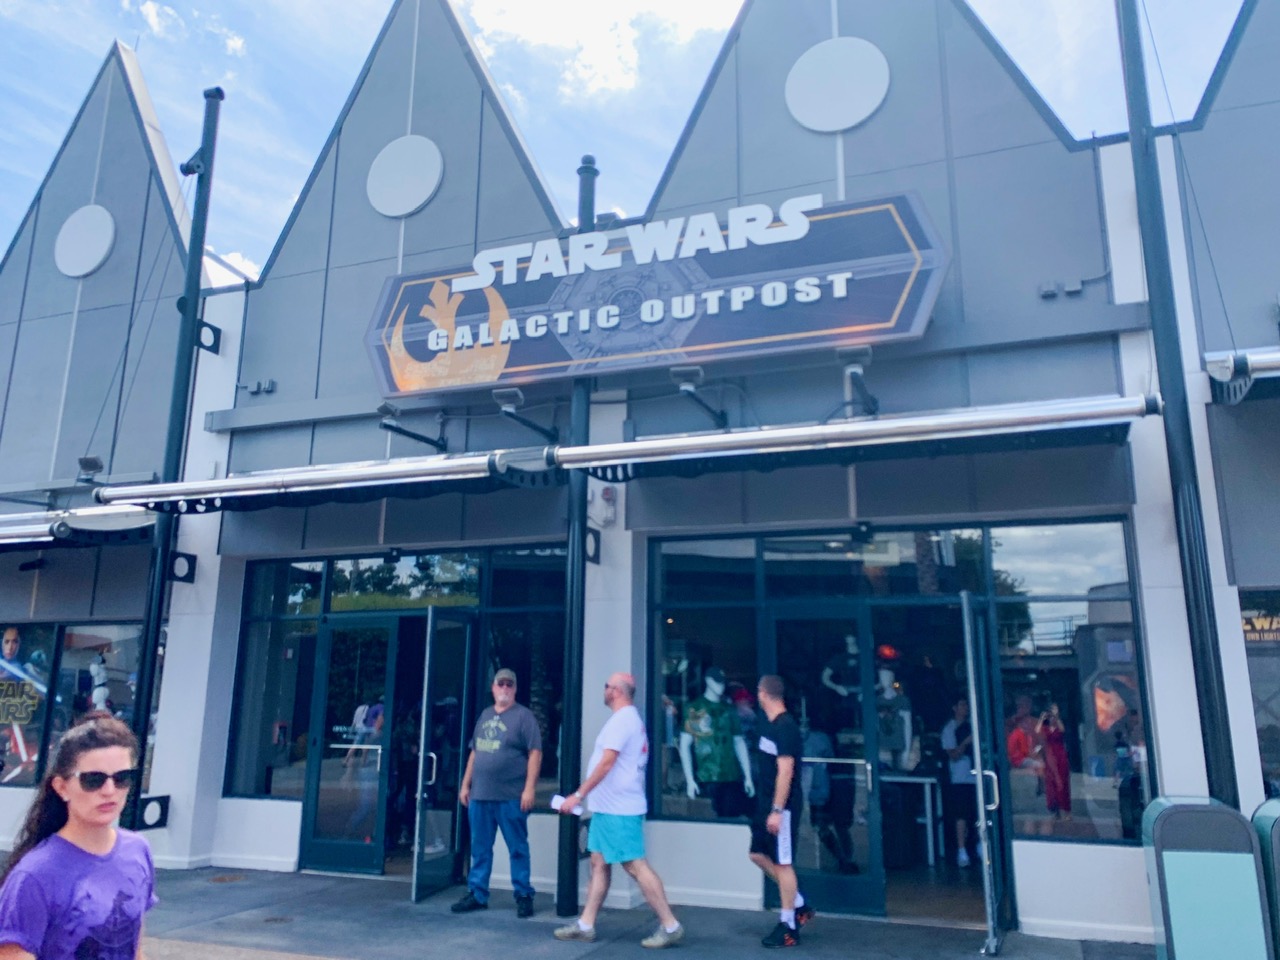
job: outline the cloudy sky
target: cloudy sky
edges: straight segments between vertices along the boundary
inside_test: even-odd
[[[390,0],[52,0],[0,0],[0,250],[6,249],[114,38],[135,47],[175,162],[187,158],[198,144],[204,87],[217,83],[225,88],[209,245],[249,267],[265,261],[389,10]],[[455,0],[562,210],[568,216],[576,210],[576,167],[582,153],[595,153],[602,165],[598,204],[628,214],[642,213],[742,0]],[[1124,110],[1111,0],[970,0],[972,4],[1077,136],[1108,133],[1124,127]],[[1151,0],[1151,21],[1163,75],[1152,64],[1153,104],[1161,107],[1167,95],[1178,115],[1192,113],[1240,5],[1238,0]]]

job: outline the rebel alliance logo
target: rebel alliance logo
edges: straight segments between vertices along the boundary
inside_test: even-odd
[[[464,298],[462,293],[451,294],[446,283],[434,280],[425,301],[417,310],[417,317],[432,326],[424,341],[433,356],[427,360],[416,359],[405,344],[405,327],[411,304],[406,303],[395,316],[394,322],[382,335],[391,377],[398,392],[404,393],[447,388],[472,383],[496,380],[506,365],[511,345],[510,330],[502,328],[511,321],[506,305],[498,292],[489,287],[483,290],[488,304],[489,322],[480,324],[474,332],[470,325],[457,325],[458,309]],[[495,343],[492,331],[496,325],[500,337],[507,337]]]

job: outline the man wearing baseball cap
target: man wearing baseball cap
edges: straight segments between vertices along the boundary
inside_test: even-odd
[[[495,838],[499,829],[509,850],[517,916],[523,919],[534,915],[527,819],[533,806],[542,757],[541,734],[532,710],[516,702],[516,673],[504,667],[495,673],[492,685],[493,706],[485,709],[477,720],[459,792],[460,802],[467,807],[470,825],[471,859],[467,894],[450,907],[454,914],[487,909]]]

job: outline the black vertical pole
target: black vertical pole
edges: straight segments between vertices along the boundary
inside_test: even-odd
[[[587,518],[587,474],[581,470],[570,470],[568,481],[569,516],[568,521],[565,664],[563,673],[561,754],[559,770],[561,793],[565,796],[580,784],[582,731],[584,630]],[[578,833],[580,822],[577,817],[560,817],[559,831],[556,911],[559,916],[568,917],[578,914]],[[589,441],[590,385],[589,378],[578,378],[573,383],[570,411],[569,446],[585,446]],[[579,178],[578,233],[589,233],[595,230],[595,180],[598,174],[594,158],[587,154],[578,170]]]
[[[1238,808],[1239,798],[1204,527],[1168,247],[1168,237],[1145,71],[1141,29],[1136,0],[1116,0],[1138,209],[1158,377],[1164,405],[1163,416],[1195,680],[1209,793],[1216,799]]]
[[[201,145],[197,153],[180,168],[184,176],[197,175],[196,195],[188,246],[184,290],[178,305],[181,314],[162,470],[159,482],[170,483],[180,480],[188,421],[191,380],[197,343],[201,280],[219,109],[225,93],[219,87],[204,90],[205,108]],[[149,731],[169,570],[172,560],[175,519],[171,513],[160,512],[155,526],[133,706],[132,729],[139,742],[138,767],[146,769]],[[141,785],[130,793],[123,818],[128,826],[137,828]]]

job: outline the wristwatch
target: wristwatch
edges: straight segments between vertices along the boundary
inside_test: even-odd
[[[784,812],[784,807],[776,805],[771,805],[771,813],[780,813]]]

